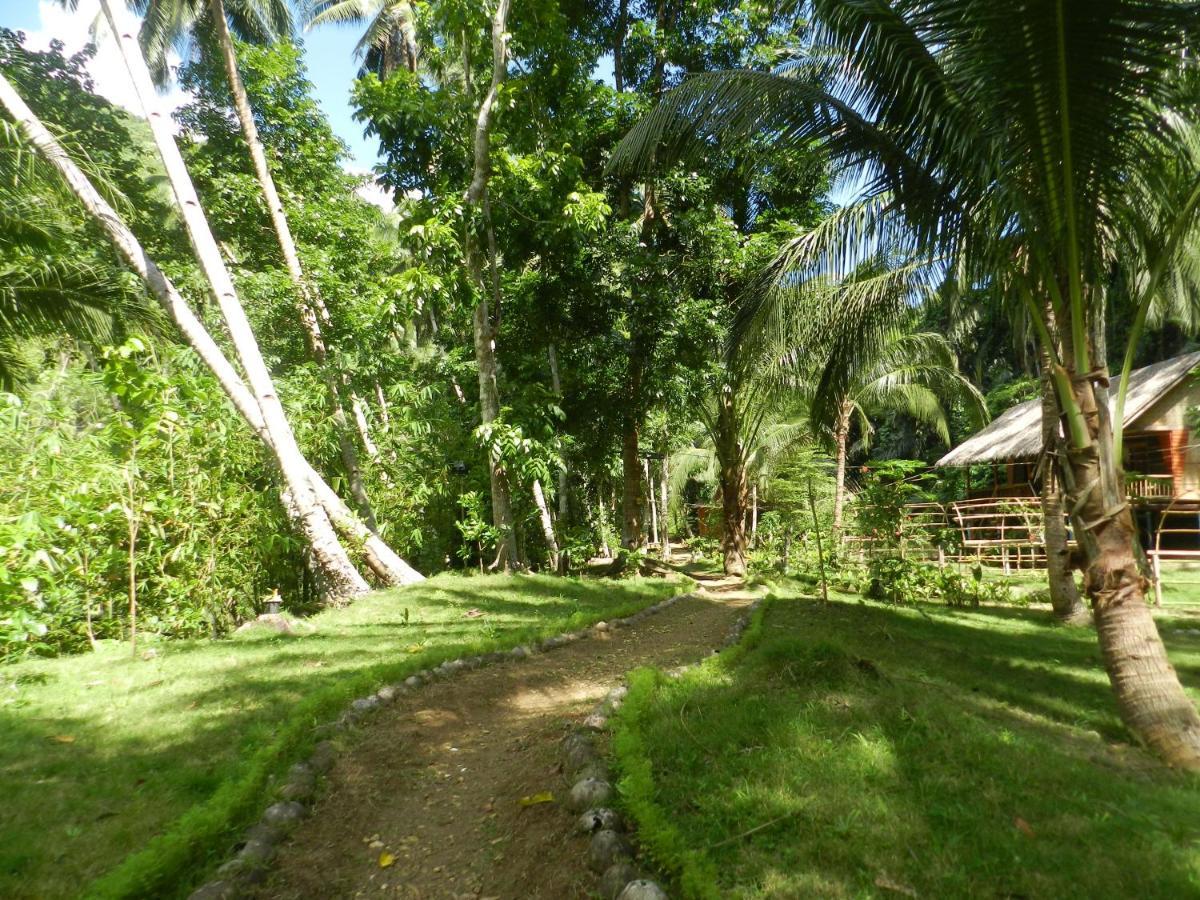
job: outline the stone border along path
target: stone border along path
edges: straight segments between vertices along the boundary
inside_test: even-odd
[[[575,832],[591,837],[586,857],[588,866],[601,875],[599,891],[603,900],[668,900],[668,895],[657,883],[640,873],[634,862],[633,835],[626,836],[626,824],[620,814],[607,806],[614,794],[605,764],[596,746],[596,735],[609,733],[608,720],[622,704],[629,688],[624,683],[612,689],[586,718],[581,726],[571,731],[563,741],[563,769],[574,781],[568,796],[568,807],[580,813],[575,824]],[[737,620],[726,636],[721,648],[728,648],[740,640],[752,617],[764,600],[760,598],[753,602]],[[679,677],[700,663],[691,663],[668,670],[668,677]]]
[[[752,598],[744,593],[718,597],[701,586],[696,593],[677,595],[629,617],[499,653],[448,662],[352,702],[337,722],[321,727],[330,736],[373,717],[345,754],[330,740],[321,740],[308,760],[292,767],[276,802],[246,834],[236,855],[191,896],[196,900],[242,897],[333,897],[371,895],[435,898],[583,897],[594,893],[568,833],[572,818],[559,802],[547,802],[547,790],[561,779],[561,739],[570,724],[586,719],[588,709],[631,669],[641,665],[669,666],[709,655],[730,623]],[[717,592],[738,586],[704,578]],[[323,797],[318,797],[318,777],[329,782]],[[521,666],[488,666],[500,661],[525,661]]]

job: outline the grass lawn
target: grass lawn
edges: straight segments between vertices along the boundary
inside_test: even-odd
[[[884,607],[841,594],[828,607],[780,591],[741,650],[723,656],[674,681],[646,669],[637,673],[614,739],[623,801],[639,822],[640,839],[661,865],[681,881],[684,897],[784,898],[817,897],[1175,898],[1200,896],[1200,779],[1171,772],[1132,745],[1116,714],[1093,632],[1050,626],[1045,611],[994,608],[966,611],[928,605],[919,610]],[[1194,620],[1166,613],[1158,619],[1174,663],[1195,698],[1200,699],[1200,638]]]
[[[312,726],[330,720],[354,697],[450,657],[501,647],[632,612],[680,590],[664,580],[601,581],[533,576],[441,576],[415,586],[375,594],[308,620],[315,630],[303,636],[241,636],[232,640],[142,644],[134,660],[127,645],[109,645],[96,654],[0,666],[0,897],[123,896],[134,887],[145,896],[170,896],[186,886],[189,877],[226,854],[235,828],[257,815],[271,794],[271,780],[312,745]],[[465,617],[468,609],[479,609],[481,617]]]

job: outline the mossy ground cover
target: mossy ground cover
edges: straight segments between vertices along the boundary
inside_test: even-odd
[[[188,874],[208,866],[227,851],[234,834],[270,800],[272,780],[313,743],[312,727],[333,717],[354,697],[446,658],[502,647],[635,611],[681,589],[663,580],[602,581],[531,576],[464,577],[446,574],[412,587],[378,593],[307,620],[313,631],[302,636],[255,636],[212,642],[144,642],[132,658],[127,645],[110,645],[93,654],[0,667],[0,897],[129,896],[168,896],[187,885]]]
[[[1174,898],[1200,895],[1200,780],[1168,770],[1132,745],[1116,714],[1093,632],[1052,627],[1044,610],[889,608],[842,595],[827,606],[783,590],[772,602],[744,653],[711,661],[678,681],[639,671],[614,735],[623,801],[638,820],[642,844],[676,880],[682,896],[752,898],[843,897]],[[1174,663],[1193,696],[1200,700],[1200,636],[1193,633],[1195,619],[1168,613],[1159,620]]]

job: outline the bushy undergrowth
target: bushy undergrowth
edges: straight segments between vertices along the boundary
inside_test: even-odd
[[[157,357],[143,341],[132,341],[98,359],[95,372],[76,369],[50,372],[27,396],[0,395],[0,659],[83,650],[92,642],[129,636],[131,594],[141,630],[176,638],[220,634],[251,613],[262,596],[277,590],[297,602],[305,600],[304,567],[278,500],[277,483],[256,439],[236,420],[212,380],[195,371],[191,357],[167,348]]]
[[[953,568],[935,566],[920,561],[897,556],[872,557],[860,577],[859,586],[862,594],[870,599],[896,604],[909,604],[924,601],[941,601],[956,607],[977,607],[984,603],[1028,605],[1027,596],[1015,593],[1005,581],[984,580],[982,570],[977,568],[965,575]]]
[[[1128,744],[1096,653],[1094,635],[1047,627],[1042,618],[1017,610],[863,605],[844,595],[829,604],[797,599],[775,599],[743,654],[709,662],[674,680],[646,670],[637,674],[613,735],[621,798],[649,855],[673,880],[672,895],[686,898],[873,897],[1180,897],[1200,891],[1195,844],[1194,779],[1170,771]],[[1169,650],[1194,695],[1200,641],[1167,629]]]

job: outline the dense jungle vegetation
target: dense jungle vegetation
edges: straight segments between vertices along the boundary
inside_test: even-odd
[[[935,597],[957,605],[1021,602],[1025,595],[983,577],[917,566],[897,551],[904,503],[961,495],[971,472],[918,473],[1017,400],[1042,400],[1045,484],[1057,483],[1046,598],[1061,621],[1093,621],[1123,726],[1171,765],[1200,769],[1200,714],[1169,661],[1147,603],[1146,569],[1124,490],[1122,418],[1130,371],[1193,347],[1200,276],[1200,13],[1193,4],[1156,0],[1030,2],[679,0],[497,1],[130,0],[141,29],[120,26],[114,0],[102,0],[101,38],[118,44],[143,116],[100,98],[86,68],[95,51],[35,50],[21,32],[0,28],[0,657],[14,663],[168,639],[223,639],[270,607],[301,616],[447,571],[617,576],[655,571],[675,541],[734,576],[795,574],[901,605]],[[376,178],[394,202],[387,211],[365,200],[305,69],[304,30],[341,25],[362,31],[354,117],[380,150]],[[892,544],[880,558],[859,566],[846,541],[867,532]],[[184,104],[167,113],[156,87],[182,88]]]

